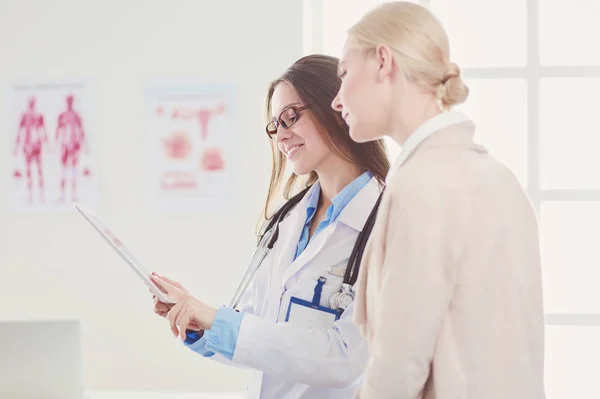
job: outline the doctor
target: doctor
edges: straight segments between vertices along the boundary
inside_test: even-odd
[[[330,105],[340,86],[336,58],[319,55],[312,55],[300,59],[269,87],[266,106],[268,121],[266,128],[273,150],[273,170],[265,211],[266,219],[272,219],[269,209],[272,198],[280,186],[286,162],[291,163],[294,172],[286,184],[286,192],[291,187],[310,187],[294,197],[299,202],[278,222],[278,239],[265,258],[236,310],[225,306],[215,308],[195,298],[179,284],[156,274],[152,274],[152,280],[168,294],[174,305],[155,301],[155,312],[169,320],[171,329],[192,350],[203,356],[253,369],[247,393],[249,398],[351,398],[358,386],[368,357],[366,344],[353,320],[354,305],[347,301],[345,310],[336,308],[335,294],[340,292],[349,257],[361,232],[379,197],[389,166],[384,144],[381,140],[358,145],[349,138],[347,126]],[[297,184],[301,176],[305,183]]]

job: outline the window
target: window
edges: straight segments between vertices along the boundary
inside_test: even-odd
[[[548,0],[421,0],[415,1],[431,9],[446,27],[451,41],[452,60],[460,66],[471,94],[467,102],[457,108],[470,116],[478,126],[476,139],[513,170],[527,190],[539,214],[540,221],[546,328],[546,387],[548,399],[562,399],[568,397],[600,397],[600,386],[594,383],[595,360],[600,356],[600,254],[596,248],[600,239],[600,172],[600,129],[594,119],[600,105],[600,56],[597,40],[600,35],[600,3],[596,0],[573,0],[566,3]],[[308,52],[320,52],[339,56],[345,37],[345,30],[366,11],[382,1],[378,0],[304,0],[312,5],[312,17],[307,26],[313,34]],[[394,157],[401,150],[392,143],[391,153]]]
[[[540,155],[541,189],[600,189],[600,158],[597,153],[600,148],[600,127],[595,121],[600,103],[600,77],[547,77],[540,80]]]

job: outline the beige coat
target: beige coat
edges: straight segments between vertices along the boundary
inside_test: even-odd
[[[467,121],[441,129],[421,142],[389,181],[372,235],[365,252],[357,287],[355,320],[368,340],[370,357],[363,384],[356,396],[362,399],[414,398],[437,399],[539,399],[545,397],[543,379],[544,351],[544,322],[537,220],[529,199],[511,171],[489,155],[484,147],[473,143],[474,123]]]

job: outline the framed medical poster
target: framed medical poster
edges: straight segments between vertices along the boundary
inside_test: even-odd
[[[148,206],[155,211],[207,211],[224,206],[231,201],[234,185],[234,168],[235,158],[233,147],[235,136],[235,96],[233,84],[174,83],[172,84],[157,84],[146,88],[145,95],[146,181]]]
[[[8,87],[6,114],[6,128],[8,140],[8,204],[12,211],[37,212],[73,212],[73,202],[85,203],[91,206],[97,206],[98,196],[97,171],[95,167],[94,124],[91,120],[91,110],[89,86],[81,82],[35,82],[14,84]]]

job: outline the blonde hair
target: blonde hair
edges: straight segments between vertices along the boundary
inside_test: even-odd
[[[406,76],[421,87],[432,92],[435,96],[441,109],[448,110],[453,106],[464,102],[468,96],[469,90],[462,79],[460,69],[456,64],[449,61],[449,42],[447,34],[439,20],[426,8],[417,4],[401,1],[394,1],[381,4],[367,13],[354,25],[347,31],[351,47],[363,50],[373,50],[379,45],[384,44],[390,46],[394,52],[394,58],[399,67]]]

